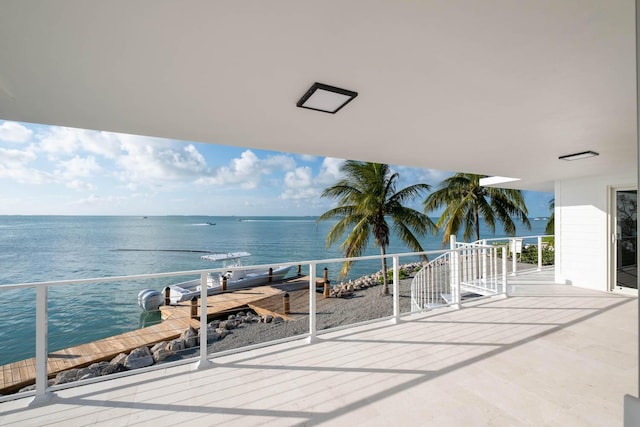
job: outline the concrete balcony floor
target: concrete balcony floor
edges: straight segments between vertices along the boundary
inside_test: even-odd
[[[454,426],[618,426],[623,424],[623,394],[637,395],[637,365],[638,325],[637,299],[614,294],[595,292],[569,286],[539,284],[514,286],[512,297],[485,299],[458,310],[448,309],[406,317],[397,326],[385,321],[321,335],[316,343],[292,342],[214,359],[215,367],[199,371],[188,365],[58,391],[50,405],[28,408],[30,398],[0,403],[0,425],[179,425],[187,422],[202,425],[269,425],[394,426],[415,425]]]

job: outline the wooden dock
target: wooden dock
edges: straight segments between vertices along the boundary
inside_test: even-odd
[[[136,348],[143,346],[150,346],[156,343],[177,339],[188,326],[198,330],[200,326],[199,300],[197,318],[191,318],[191,302],[185,302],[175,306],[161,306],[162,322],[158,324],[85,344],[49,353],[47,363],[48,374],[49,378],[55,377],[61,371],[89,366],[93,363],[112,359],[121,353],[127,353]],[[308,313],[308,277],[298,277],[274,283],[270,286],[264,286],[212,295],[207,298],[207,318],[211,319],[249,307],[253,309],[259,314],[270,314],[280,316],[290,321],[296,317]],[[0,394],[13,393],[26,386],[33,384],[35,380],[35,358],[0,366]],[[290,294],[292,313],[288,316],[283,313],[282,297],[286,291]],[[320,278],[317,283],[323,283]]]

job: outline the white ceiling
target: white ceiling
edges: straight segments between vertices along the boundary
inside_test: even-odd
[[[345,0],[302,1],[298,0],[243,1],[69,0],[42,1],[2,0],[0,19],[0,118],[5,119],[173,138],[178,139],[520,178],[517,187],[551,191],[553,179],[636,170],[635,0],[425,0],[421,1]],[[315,81],[357,91],[360,96],[335,115],[297,108],[295,103]],[[587,150],[598,151],[600,157],[576,162],[561,162],[557,156]]]

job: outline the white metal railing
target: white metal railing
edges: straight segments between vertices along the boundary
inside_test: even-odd
[[[0,396],[0,402],[23,397],[34,396],[32,404],[47,403],[57,390],[79,385],[166,368],[170,366],[196,362],[197,369],[203,369],[212,366],[208,352],[208,331],[206,314],[200,316],[199,356],[152,366],[76,382],[52,386],[48,385],[47,357],[49,353],[48,345],[49,301],[49,289],[61,286],[78,286],[88,284],[117,282],[122,283],[161,278],[169,278],[190,275],[200,275],[201,284],[198,309],[200,313],[207,313],[207,277],[211,274],[238,269],[234,267],[223,267],[210,269],[151,274],[83,279],[78,279],[1,285],[0,292],[21,289],[35,289],[35,390],[15,394]],[[382,260],[381,255],[350,258],[342,258],[282,263],[277,265],[308,266],[309,278],[309,328],[306,334],[250,346],[239,349],[216,353],[216,357],[282,342],[306,338],[310,342],[314,342],[318,334],[344,328],[344,326],[318,331],[316,321],[316,272],[318,264],[329,264],[350,261]],[[392,294],[393,314],[389,317],[360,322],[364,324],[386,319],[398,322],[401,316],[399,295],[400,257],[426,256],[439,254],[443,251],[428,251],[417,253],[389,254],[384,257],[392,260],[393,275]],[[238,268],[268,268],[270,264],[239,267]]]
[[[456,242],[455,236],[451,236],[451,249],[429,263],[413,278],[411,286],[411,302],[412,312],[452,305],[459,305],[467,295],[480,296],[495,295],[507,292],[506,263],[506,247],[488,245],[482,242],[464,243]],[[502,251],[502,258],[499,264],[498,252]]]
[[[443,304],[460,304],[462,294],[472,292],[482,295],[493,295],[506,292],[506,274],[507,246],[488,245],[488,241],[497,241],[506,239],[488,239],[470,244],[452,242],[452,247],[444,255],[442,250],[416,253],[388,254],[384,257],[393,261],[392,301],[393,309],[391,316],[357,323],[362,324],[388,319],[397,323],[402,315],[400,311],[400,257],[415,258],[422,255],[439,256],[417,273],[411,285],[412,311],[428,309]],[[196,362],[197,369],[203,369],[212,365],[210,359],[212,355],[207,353],[208,333],[207,316],[200,316],[200,347],[198,356],[96,378],[53,386],[48,385],[47,357],[48,353],[49,289],[61,286],[78,286],[88,284],[139,282],[143,280],[193,275],[199,275],[201,281],[199,305],[199,313],[207,313],[207,278],[209,274],[225,272],[236,268],[223,267],[209,269],[139,275],[65,280],[34,283],[0,285],[0,292],[22,289],[35,289],[35,390],[0,397],[0,402],[34,395],[33,405],[46,402],[57,390],[112,378],[131,375],[182,364]],[[218,353],[217,357],[232,353],[303,338],[313,343],[319,334],[355,325],[344,325],[321,331],[317,331],[316,312],[316,272],[319,264],[341,263],[347,261],[382,260],[381,255],[372,256],[278,263],[279,265],[308,266],[309,278],[309,327],[307,333],[282,339]],[[241,268],[267,268],[271,265],[256,265]],[[532,236],[538,239],[538,245],[541,251],[541,236]]]
[[[443,306],[460,305],[465,294],[483,296],[507,293],[507,258],[511,256],[511,276],[517,276],[522,254],[533,245],[536,246],[536,258],[534,263],[526,264],[520,272],[536,270],[541,272],[543,265],[543,251],[545,247],[544,238],[554,236],[539,235],[535,236],[510,237],[485,239],[469,243],[457,242],[455,236],[451,237],[450,250],[427,264],[413,279],[411,289],[412,312],[421,311]]]
[[[521,261],[522,253],[532,246],[535,246],[537,250],[536,258],[535,267],[529,267],[519,271],[521,272],[534,270],[541,271],[543,267],[543,250],[548,247],[550,250],[554,250],[553,246],[547,244],[543,239],[548,238],[553,238],[553,235],[534,235],[532,236],[525,236],[498,238],[484,239],[473,243],[492,244],[492,245],[501,244],[507,246],[509,250],[508,251],[511,257],[511,276],[516,276],[518,273],[518,261]]]

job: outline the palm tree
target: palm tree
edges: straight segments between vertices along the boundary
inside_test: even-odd
[[[422,236],[429,230],[434,230],[434,224],[426,215],[414,209],[402,205],[406,202],[419,196],[424,192],[429,191],[430,186],[426,184],[415,184],[397,191],[396,184],[400,174],[392,172],[387,164],[353,161],[349,160],[342,165],[341,170],[345,177],[323,191],[322,197],[338,199],[338,205],[319,216],[318,221],[339,218],[338,222],[331,228],[326,238],[326,245],[329,247],[347,233],[345,240],[340,246],[344,251],[344,257],[359,257],[367,249],[370,236],[373,235],[375,246],[379,247],[382,256],[383,294],[389,294],[387,282],[387,265],[385,256],[390,237],[390,226],[386,219],[391,219],[393,230],[407,245],[412,250],[418,252],[424,251],[415,235]],[[340,274],[343,278],[350,269],[352,261],[345,261]]]
[[[463,237],[466,242],[474,235],[476,240],[480,240],[480,222],[482,218],[491,231],[495,232],[496,221],[502,221],[505,234],[514,235],[516,230],[512,217],[518,217],[526,228],[531,228],[523,195],[520,190],[485,187],[480,186],[480,179],[486,176],[473,174],[458,173],[442,181],[438,190],[430,194],[423,203],[425,212],[445,208],[436,225],[440,227],[444,226],[443,246],[449,241],[451,235],[456,235],[461,227],[464,227]]]
[[[550,235],[554,234],[555,222],[555,199],[551,199],[549,203],[549,209],[551,213],[551,214],[547,222],[545,229],[545,234]]]

